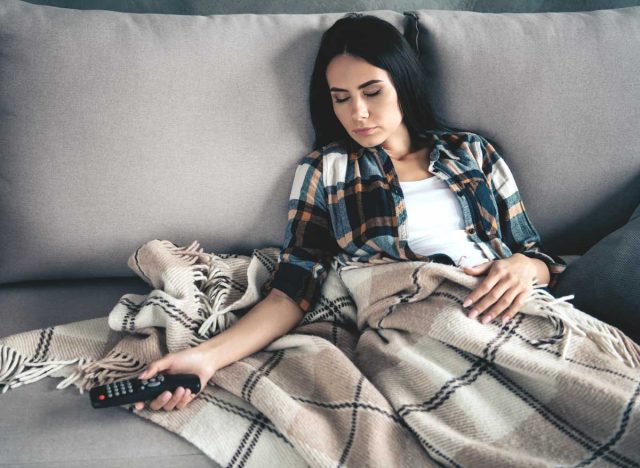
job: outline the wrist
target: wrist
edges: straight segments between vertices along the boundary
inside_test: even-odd
[[[202,343],[197,346],[200,350],[203,356],[202,359],[206,363],[212,374],[213,373],[222,367],[220,359],[220,355],[219,344],[216,339],[216,335],[214,337]]]
[[[550,273],[546,263],[543,261],[537,258],[530,257],[521,253],[516,254],[521,255],[527,259],[528,263],[531,267],[531,273],[533,278],[535,278],[535,284],[548,284],[550,279]]]

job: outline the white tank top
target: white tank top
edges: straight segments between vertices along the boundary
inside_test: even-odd
[[[448,255],[458,266],[474,266],[489,261],[483,252],[468,236],[464,229],[464,223],[459,201],[447,184],[436,176],[416,181],[400,182],[403,193],[407,214],[409,247],[415,252],[426,256],[441,253]]]

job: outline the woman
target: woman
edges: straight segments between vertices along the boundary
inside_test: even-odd
[[[139,378],[148,378],[159,372],[198,374],[203,388],[217,370],[260,350],[295,327],[314,304],[333,258],[339,268],[349,262],[434,261],[456,265],[472,276],[487,276],[464,302],[469,317],[485,323],[497,318],[507,321],[517,313],[536,283],[549,284],[567,267],[562,259],[540,252],[540,239],[526,214],[511,172],[490,143],[479,135],[447,128],[436,123],[430,110],[422,68],[413,50],[395,27],[380,18],[349,13],[324,33],[315,64],[310,89],[311,115],[316,134],[315,149],[303,158],[296,169],[289,205],[289,218],[277,268],[263,290],[266,296],[230,328],[197,347],[169,354],[151,364]],[[173,395],[167,391],[150,403],[150,409],[181,409],[195,397],[179,387]],[[135,406],[139,410],[145,405],[139,401]]]

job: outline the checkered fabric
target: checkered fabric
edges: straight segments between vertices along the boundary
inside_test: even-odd
[[[330,271],[320,297],[296,328],[256,353],[217,371],[200,395],[182,410],[164,411],[141,410],[134,413],[187,439],[220,465],[269,466],[544,466],[555,465],[640,466],[640,347],[616,329],[594,319],[538,287],[513,320],[504,325],[497,321],[484,325],[465,316],[461,300],[481,281],[455,266],[417,261],[367,265],[356,262]],[[4,391],[49,376],[65,378],[58,387],[75,384],[81,391],[102,383],[137,376],[148,363],[160,357],[165,349],[171,352],[199,343],[229,327],[261,299],[260,287],[276,266],[279,248],[256,249],[251,256],[201,253],[196,243],[180,248],[169,242],[154,240],[141,247],[129,258],[129,265],[154,288],[148,295],[125,294],[107,317],[22,333],[0,340],[0,385]]]

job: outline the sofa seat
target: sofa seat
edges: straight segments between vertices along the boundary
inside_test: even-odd
[[[177,466],[202,467],[218,466],[195,446],[178,436],[119,407],[96,410],[91,407],[87,392],[81,395],[75,385],[59,390],[55,387],[62,379],[47,377],[39,381],[10,390],[2,396],[0,407],[0,465],[22,467],[35,466],[52,468],[91,467],[173,467]],[[147,294],[151,288],[138,277],[88,280],[73,279],[58,281],[25,282],[0,286],[0,337],[38,328],[106,316],[124,293]]]

